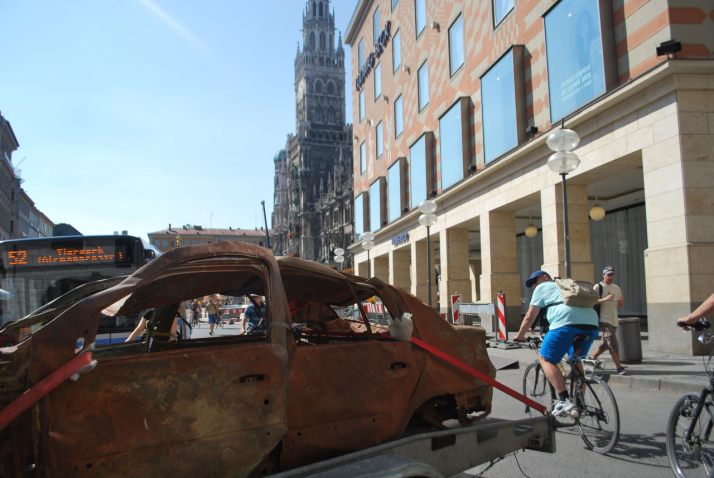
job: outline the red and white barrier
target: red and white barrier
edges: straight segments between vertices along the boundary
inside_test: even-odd
[[[459,321],[460,317],[459,309],[461,302],[461,294],[451,294],[452,316],[452,321],[454,325],[461,325]]]
[[[498,334],[498,338],[502,340],[508,340],[508,333],[506,327],[505,304],[505,294],[500,293],[496,295],[497,303],[497,308],[499,325]]]

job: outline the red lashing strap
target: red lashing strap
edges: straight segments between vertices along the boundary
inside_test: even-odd
[[[414,344],[435,355],[470,374],[475,377],[498,389],[512,397],[522,402],[545,415],[547,409],[542,405],[506,386],[475,369],[471,367],[417,338],[412,335],[411,340]]]
[[[60,385],[81,369],[92,362],[92,350],[81,353],[26,391],[1,411],[0,412],[0,430],[3,429],[42,398]]]

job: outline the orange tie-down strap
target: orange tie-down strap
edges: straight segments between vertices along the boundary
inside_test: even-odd
[[[507,394],[512,397],[522,402],[545,415],[547,413],[546,408],[542,405],[506,386],[475,369],[436,348],[417,338],[412,335],[411,340],[414,344],[446,361]]]
[[[92,350],[81,353],[59,368],[25,392],[1,411],[0,412],[0,430],[3,429],[42,398],[82,369],[92,363]]]

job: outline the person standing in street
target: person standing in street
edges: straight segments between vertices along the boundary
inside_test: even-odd
[[[214,328],[217,322],[218,318],[219,308],[217,304],[215,298],[211,298],[206,308],[206,312],[208,316],[209,328],[209,335],[214,335]]]
[[[266,307],[262,296],[251,293],[251,297],[254,302],[247,307],[243,315],[242,324],[242,329],[245,336],[249,331],[264,332],[266,331],[266,326],[265,319]],[[259,308],[256,308],[256,303]]]
[[[604,280],[595,286],[600,296],[598,303],[600,307],[599,318],[599,328],[602,334],[602,341],[601,343],[591,358],[595,361],[604,351],[609,350],[619,376],[628,374],[620,362],[619,357],[619,346],[616,335],[616,331],[618,324],[618,308],[624,307],[624,299],[620,287],[614,284],[615,271],[612,266],[606,266],[602,273]]]

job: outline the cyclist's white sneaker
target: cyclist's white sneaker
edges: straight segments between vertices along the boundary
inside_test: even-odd
[[[565,413],[568,413],[575,408],[576,408],[576,404],[572,401],[573,400],[569,397],[564,400],[559,400],[555,401],[553,408],[552,415],[554,416],[558,416]]]

